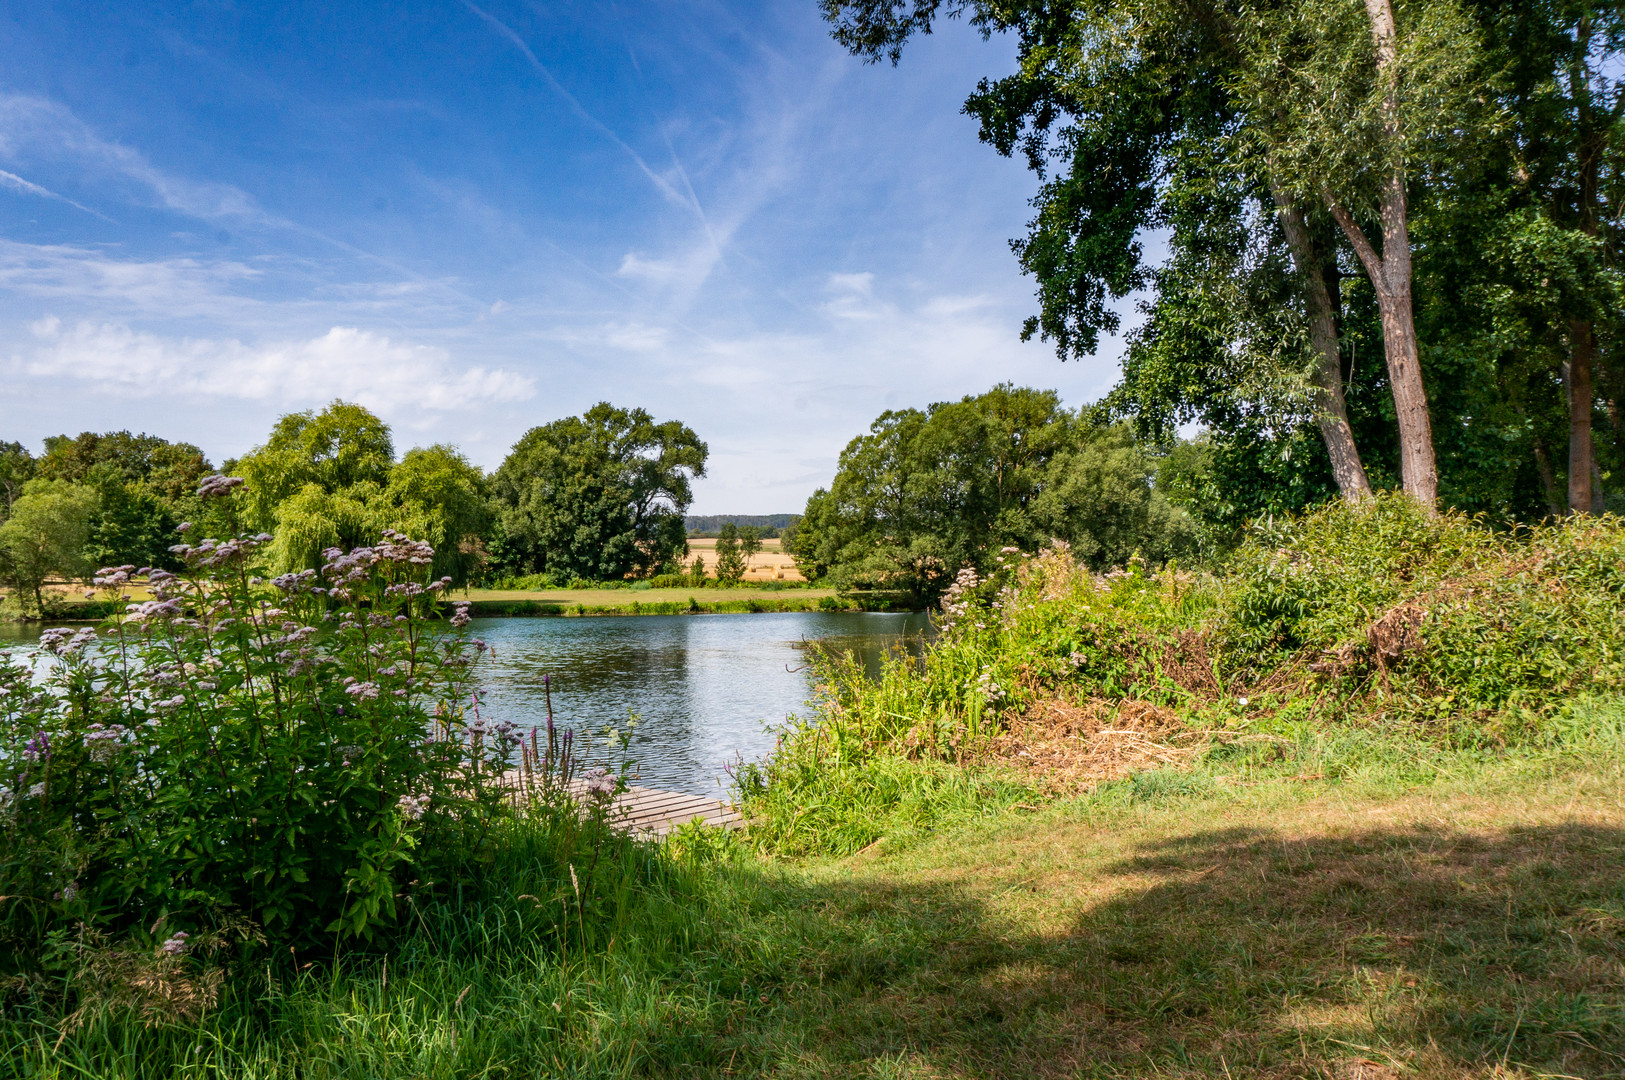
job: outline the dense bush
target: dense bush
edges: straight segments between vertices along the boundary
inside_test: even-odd
[[[74,925],[115,934],[181,934],[244,918],[285,944],[370,934],[397,919],[402,890],[466,854],[504,811],[505,794],[495,781],[521,737],[514,727],[482,719],[470,672],[484,645],[466,639],[464,613],[444,624],[433,613],[445,580],[427,581],[433,554],[427,545],[389,533],[381,544],[346,552],[328,550],[323,568],[260,582],[251,569],[268,536],[176,546],[184,573],[152,572],[153,597],[104,630],[47,630],[39,657],[9,656],[0,667],[0,800],[0,893],[15,898],[0,909],[0,930],[14,959],[34,954],[48,935]],[[134,567],[103,570],[97,586],[118,596]]]
[[[1033,555],[1006,548],[988,578],[966,570],[943,598],[938,637],[919,657],[895,656],[875,681],[844,656],[819,656],[820,694],[813,718],[791,729],[768,765],[741,778],[764,843],[793,851],[846,850],[900,824],[894,817],[931,782],[902,780],[897,761],[981,763],[992,740],[1051,702],[1115,717],[1151,715],[1191,732],[1298,732],[1361,725],[1394,725],[1444,744],[1492,748],[1542,732],[1570,702],[1625,690],[1625,521],[1607,516],[1511,532],[1494,530],[1462,514],[1429,515],[1408,497],[1391,494],[1358,506],[1338,504],[1295,518],[1263,521],[1221,571],[1198,575],[1171,568],[1151,574],[1140,560],[1101,576],[1081,567],[1063,544]]]

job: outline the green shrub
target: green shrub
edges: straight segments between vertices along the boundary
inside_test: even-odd
[[[1194,732],[1236,731],[1297,741],[1312,732],[1379,724],[1458,748],[1550,739],[1551,722],[1574,700],[1606,699],[1625,690],[1625,521],[1609,516],[1503,532],[1461,514],[1429,515],[1405,495],[1396,494],[1260,523],[1223,569],[1198,576],[1171,566],[1153,575],[1138,558],[1107,574],[1090,573],[1059,543],[1032,557],[1009,547],[995,556],[989,577],[965,569],[942,599],[938,636],[921,657],[894,655],[872,679],[853,658],[812,652],[819,684],[812,719],[788,728],[774,757],[742,790],[763,844],[784,850],[837,852],[849,848],[864,819],[885,822],[899,807],[939,805],[946,816],[970,811],[961,802],[921,800],[898,776],[924,785],[934,762],[984,768],[989,740],[1007,730],[1010,719],[1050,700],[1121,714],[1126,705],[1169,713]]]
[[[540,591],[558,588],[557,584],[552,575],[543,572],[534,574],[519,576],[498,577],[487,583],[485,587],[493,590],[514,591]]]
[[[249,570],[266,536],[177,546],[184,573],[152,572],[152,598],[104,630],[46,630],[38,673],[31,658],[10,654],[0,664],[0,831],[0,893],[29,899],[0,906],[0,931],[14,959],[36,954],[48,936],[75,925],[115,934],[195,933],[223,920],[246,919],[282,943],[303,946],[331,936],[367,936],[397,920],[408,881],[426,884],[467,856],[506,805],[497,779],[520,736],[511,724],[492,725],[479,718],[471,672],[484,644],[466,640],[466,611],[439,623],[433,607],[448,579],[428,582],[429,547],[392,533],[375,547],[327,552],[322,574],[307,570],[263,584]],[[97,587],[120,596],[133,567],[103,570]]]

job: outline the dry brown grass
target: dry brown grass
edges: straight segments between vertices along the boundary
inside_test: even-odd
[[[1090,790],[1101,781],[1118,779],[1139,771],[1186,764],[1199,749],[1207,733],[1188,730],[1172,710],[1136,700],[1114,702],[1096,698],[1076,705],[1054,698],[1041,701],[1007,723],[1006,730],[990,742],[989,755],[1020,772],[1027,782],[1052,795],[1075,794]]]

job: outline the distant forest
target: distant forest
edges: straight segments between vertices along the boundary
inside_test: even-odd
[[[689,515],[684,518],[687,534],[692,537],[715,537],[724,523],[731,522],[740,527],[755,526],[763,530],[764,538],[774,538],[801,515],[786,513],[766,515]]]

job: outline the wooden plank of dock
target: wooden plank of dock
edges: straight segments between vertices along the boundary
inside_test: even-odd
[[[628,786],[612,803],[608,814],[611,824],[639,835],[654,837],[663,836],[692,821],[699,820],[707,825],[732,830],[744,825],[744,816],[730,804],[713,798],[638,786]],[[578,801],[586,802],[585,781],[576,778],[566,788]],[[511,787],[518,788],[518,773],[509,773]]]
[[[732,829],[740,827],[744,823],[743,815],[734,807],[716,799],[643,787],[630,786],[613,802],[610,813],[611,820],[635,833],[652,836],[662,836],[691,821],[698,820],[710,826]]]

